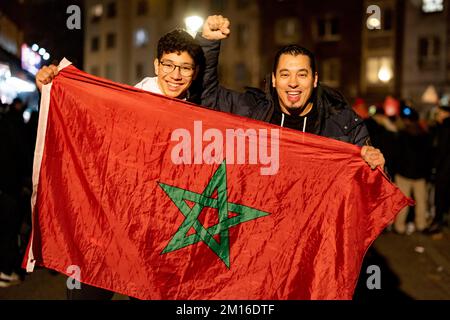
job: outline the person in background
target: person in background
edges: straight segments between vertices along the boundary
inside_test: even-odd
[[[444,95],[440,100],[436,115],[436,120],[437,124],[434,130],[434,159],[435,181],[435,216],[430,226],[426,231],[430,235],[442,233],[442,228],[444,227],[450,206],[450,114],[449,95]]]
[[[430,174],[431,170],[431,164],[429,160],[429,155],[431,152],[431,140],[428,134],[419,124],[419,115],[417,111],[409,107],[405,107],[402,112],[399,129],[395,141],[395,155],[394,159],[395,167],[395,182],[403,193],[410,198],[413,193],[416,204],[415,207],[415,230],[420,232],[424,231],[427,226],[427,189],[426,180]],[[401,235],[407,232],[406,224],[409,206],[402,209],[395,219],[394,226],[394,230]]]
[[[27,149],[27,142],[25,138],[25,125],[23,117],[23,112],[26,106],[21,99],[15,98],[5,113],[0,116],[0,229],[0,288],[7,287],[20,283],[21,279],[18,273],[20,266],[20,254],[18,241],[23,215],[22,207],[24,198],[23,193],[29,173],[27,169],[28,158]]]

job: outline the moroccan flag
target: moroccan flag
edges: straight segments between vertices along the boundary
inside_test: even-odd
[[[30,272],[36,264],[71,276],[77,268],[81,282],[142,299],[352,299],[365,251],[401,208],[411,203],[379,170],[372,170],[362,159],[357,146],[221,112],[214,111],[95,77],[78,70],[65,60],[60,65],[61,71],[51,84],[43,87],[35,160],[33,206],[33,231],[24,264]]]

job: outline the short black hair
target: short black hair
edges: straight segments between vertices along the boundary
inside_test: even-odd
[[[276,53],[273,68],[273,73],[276,74],[276,71],[278,66],[279,60],[282,54],[287,54],[295,56],[300,55],[304,55],[309,57],[311,67],[313,75],[316,73],[316,61],[315,56],[312,52],[305,48],[295,44],[291,44],[286,46],[282,48]]]
[[[201,47],[189,33],[182,29],[176,29],[161,37],[158,42],[157,51],[157,57],[159,61],[162,58],[163,54],[187,52],[192,58],[196,66],[200,66],[203,64],[204,58],[203,52]]]
[[[23,100],[21,98],[17,97],[15,98],[14,98],[11,104],[12,105],[18,104],[22,104],[23,102]]]

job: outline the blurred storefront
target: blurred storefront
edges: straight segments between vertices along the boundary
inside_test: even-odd
[[[38,101],[39,97],[34,80],[34,76],[41,61],[31,49],[27,45],[23,44],[23,34],[14,22],[0,12],[0,99],[2,104],[9,104],[17,97],[22,99],[27,105],[28,111],[33,111],[38,109]]]

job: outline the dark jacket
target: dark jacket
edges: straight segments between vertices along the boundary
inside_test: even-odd
[[[218,60],[220,49],[220,41],[210,41],[197,34],[197,40],[202,47],[205,55],[205,68],[203,78],[203,91],[201,99],[201,105],[214,109],[268,122],[272,122],[275,113],[278,109],[278,98],[274,89],[272,89],[270,77],[266,83],[266,90],[263,91],[256,88],[247,88],[246,92],[242,93],[227,89],[219,85],[217,70]],[[315,124],[306,131],[312,133],[361,146],[369,143],[369,137],[368,132],[362,121],[351,108],[340,93],[330,88],[319,85],[313,92],[313,103],[317,120]]]
[[[422,130],[417,122],[413,122],[398,132],[398,134],[395,140],[395,172],[406,178],[413,179],[417,179],[428,178],[431,173],[431,163],[430,159],[431,149],[431,140],[428,134],[423,130]]]
[[[11,112],[3,116],[0,114],[0,193],[7,193],[14,196],[18,194],[25,183],[27,176],[27,156],[23,129],[13,111],[9,111]]]
[[[437,178],[441,179],[443,178],[449,180],[450,174],[450,118],[446,118],[442,124],[438,124],[434,129],[435,148],[434,153],[434,165],[436,172]]]

